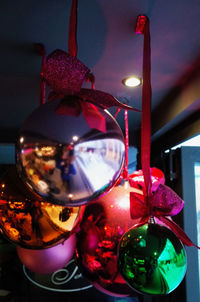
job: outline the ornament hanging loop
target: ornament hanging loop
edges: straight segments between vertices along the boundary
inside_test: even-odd
[[[148,223],[151,224],[155,224],[156,222],[154,216],[150,216],[148,220]]]
[[[128,155],[129,145],[129,141],[128,124],[128,111],[126,110],[124,111],[125,127],[125,162],[123,176],[124,179],[128,179]]]
[[[151,137],[151,55],[150,40],[149,19],[144,15],[139,15],[137,19],[135,34],[144,34],[143,58],[143,76],[142,99],[142,111],[141,134],[141,164],[143,172],[145,186],[143,190],[145,198],[146,204],[149,207],[149,198],[152,194],[152,184],[150,170],[150,159]]]

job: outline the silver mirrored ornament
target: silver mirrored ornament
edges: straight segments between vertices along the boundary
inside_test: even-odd
[[[76,97],[70,96],[65,98],[65,103],[69,104],[67,111],[61,114],[56,111],[62,100],[54,100],[43,105],[36,109],[27,119],[22,126],[17,148],[17,165],[19,173],[22,178],[30,188],[49,202],[56,204],[72,206],[83,205],[97,198],[107,191],[114,185],[120,174],[123,165],[125,152],[124,139],[122,132],[116,121],[108,111],[98,108],[98,112],[105,123],[106,132],[90,127],[82,111],[78,112],[74,110],[73,97],[76,102]]]

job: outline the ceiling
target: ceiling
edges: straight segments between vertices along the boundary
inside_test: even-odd
[[[151,74],[152,88],[152,109],[153,113],[152,126],[154,136],[159,135],[165,130],[199,109],[199,100],[200,90],[199,86],[200,48],[200,0],[170,0],[166,1],[146,0],[135,1],[131,0],[79,0],[78,11],[78,29],[77,33],[78,45],[78,58],[89,68],[96,78],[96,89],[108,92],[123,102],[135,107],[141,110],[141,86],[134,88],[127,88],[120,83],[124,77],[134,74],[142,76],[143,36],[134,34],[136,19],[139,14],[146,14],[150,20],[151,42],[151,58],[152,70]],[[15,1],[0,1],[0,91],[1,99],[0,122],[0,142],[15,140],[16,133],[25,119],[39,104],[39,76],[41,64],[41,58],[34,52],[34,43],[41,43],[45,45],[48,54],[57,49],[67,50],[69,18],[71,4],[71,0],[23,0]],[[140,126],[141,114],[136,112],[129,112],[129,126],[132,132]],[[123,114],[119,113],[119,125],[124,128]]]

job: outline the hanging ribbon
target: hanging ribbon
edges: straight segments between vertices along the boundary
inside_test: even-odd
[[[77,32],[77,7],[78,5],[77,0],[72,0],[72,3],[70,17],[69,29],[68,44],[68,50],[70,55],[74,57],[78,56],[77,55],[77,49],[78,51],[77,42],[76,34]]]
[[[126,179],[128,178],[128,156],[129,144],[129,140],[128,123],[128,112],[126,109],[124,112],[125,128],[125,163],[124,167],[123,178]]]
[[[40,76],[40,105],[45,104],[46,100],[46,82],[43,76],[43,71],[45,67],[46,61],[46,53],[45,53],[42,58],[42,64]]]
[[[83,83],[90,75],[90,71],[88,67],[84,65],[81,61],[76,58],[78,49],[77,44],[77,12],[78,0],[72,0],[71,10],[70,15],[69,29],[68,36],[68,53],[62,50],[58,49],[54,51],[47,57],[47,61],[46,66],[44,71],[44,75],[45,79],[53,91],[58,94],[73,95],[80,91],[81,87]]]
[[[177,214],[182,210],[184,202],[173,190],[164,184],[165,180],[164,175],[161,170],[154,168],[150,168],[150,157],[151,135],[151,55],[150,42],[149,19],[143,15],[138,16],[135,33],[144,35],[143,60],[143,77],[142,100],[142,115],[141,138],[141,162],[142,170],[134,172],[133,174],[129,176],[129,182],[131,186],[141,190],[141,194],[133,192],[130,193],[130,208],[131,216],[133,219],[141,217],[141,223],[148,222],[150,216],[156,217],[170,228],[186,246],[194,246],[198,248],[178,225],[166,216],[172,216]]]
[[[44,71],[46,63],[46,50],[44,45],[39,43],[35,44],[35,49],[36,53],[40,56],[42,56],[41,70],[40,73],[40,96],[39,101],[40,105],[45,104],[46,100],[46,82],[44,78]]]
[[[95,90],[95,77],[83,63],[76,58],[77,52],[77,43],[76,39],[77,23],[77,0],[72,0],[72,4],[70,18],[68,47],[69,49],[69,53],[58,49],[52,52],[51,54],[47,56],[45,67],[43,71],[43,77],[50,87],[51,91],[48,97],[48,101],[51,101],[55,99],[61,99],[59,104],[56,110],[56,114],[69,114],[73,111],[80,114],[79,110],[82,109],[82,112],[89,126],[103,132],[106,132],[105,118],[100,112],[99,107],[106,109],[115,106],[125,109],[140,112],[139,110],[121,103],[119,101],[109,94],[101,91]],[[77,107],[77,99],[75,98],[74,110],[72,110],[72,105],[67,103],[70,95],[78,97],[80,103]],[[84,81],[90,81],[91,83],[92,89],[81,88]]]
[[[115,185],[116,186],[120,185],[124,180],[127,181],[127,180],[129,181],[128,164],[129,158],[128,154],[129,148],[129,137],[128,120],[128,111],[126,110],[124,110],[124,114],[125,128],[125,157],[124,166],[120,176],[119,176],[118,180]],[[117,110],[115,114],[115,118],[117,118],[118,113],[120,112],[121,108],[117,108]]]
[[[151,56],[150,41],[149,20],[146,16],[140,15],[137,20],[136,29],[135,33],[140,34],[141,32],[144,36],[143,57],[143,75],[142,98],[142,120],[141,125],[142,123],[141,134],[141,163],[144,176],[145,187],[144,188],[144,195],[147,203],[148,203],[148,199],[151,195],[151,187],[150,164],[150,157],[151,135]]]

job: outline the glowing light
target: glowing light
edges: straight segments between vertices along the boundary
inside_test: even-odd
[[[72,137],[72,140],[76,142],[77,140],[78,142],[79,137],[75,135],[75,136]]]
[[[74,194],[68,194],[68,198],[71,199],[72,199],[73,195]]]
[[[20,139],[20,143],[23,143],[24,141],[24,137],[21,137]]]
[[[140,85],[141,85],[141,78],[133,76],[129,77],[128,77],[122,80],[122,82],[125,86],[130,87],[136,87]]]

